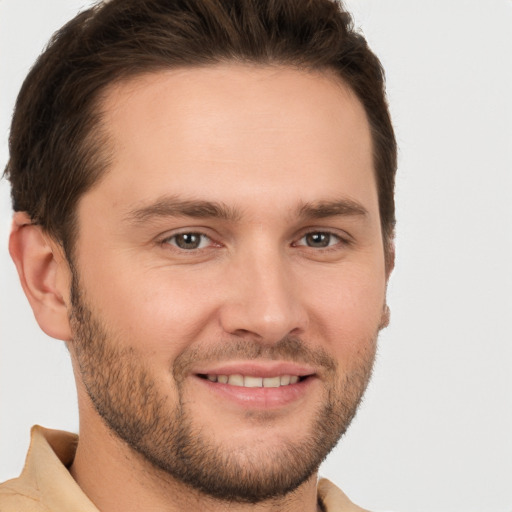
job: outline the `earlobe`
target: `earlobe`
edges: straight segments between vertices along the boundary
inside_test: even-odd
[[[389,307],[386,303],[383,308],[380,325],[379,326],[379,330],[381,330],[389,326],[390,320],[390,309]]]
[[[386,296],[387,294],[387,285],[391,274],[394,268],[395,264],[395,244],[393,238],[387,242],[385,249],[386,251],[385,265],[386,279]],[[379,330],[386,328],[390,322],[390,308],[386,302],[383,307],[380,324],[379,325]]]
[[[13,218],[13,223],[9,243],[9,251],[16,266],[23,289],[29,301],[37,321],[42,330],[50,336],[66,341],[71,340],[71,332],[68,319],[68,301],[70,276],[69,267],[60,247],[45,234],[40,226],[32,224],[28,215],[23,212],[16,212]]]

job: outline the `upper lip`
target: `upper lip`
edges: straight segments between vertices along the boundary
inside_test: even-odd
[[[238,374],[246,376],[262,377],[262,378],[286,375],[297,376],[301,377],[311,375],[316,373],[315,369],[309,365],[300,363],[283,361],[240,361],[236,362],[224,362],[196,367],[192,373],[199,375],[233,375]]]

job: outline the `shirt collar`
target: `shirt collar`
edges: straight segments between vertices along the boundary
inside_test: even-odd
[[[79,436],[66,432],[48,429],[35,425],[31,431],[31,442],[23,471],[18,482],[28,491],[37,490],[38,498],[53,512],[62,512],[72,510],[80,510],[80,512],[99,512],[75,481],[67,469],[73,461]]]

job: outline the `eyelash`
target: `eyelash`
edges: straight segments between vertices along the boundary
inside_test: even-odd
[[[308,249],[323,251],[329,251],[336,250],[342,246],[347,246],[351,244],[351,242],[348,237],[343,237],[339,234],[328,230],[313,230],[305,233],[295,242],[291,245],[295,247],[305,247]],[[209,249],[211,246],[210,244],[216,245],[220,248],[221,244],[217,243],[209,236],[199,231],[186,231],[174,234],[163,239],[158,243],[163,246],[167,246],[171,245],[174,249],[183,253],[189,252],[190,253]],[[195,247],[187,249],[179,246],[176,242],[178,236],[201,236],[201,240],[198,247]],[[307,236],[320,235],[329,237],[329,244],[323,247],[313,247],[304,243],[299,243],[309,237]],[[207,240],[211,241],[209,245],[205,247],[201,247],[202,243]],[[331,244],[332,238],[336,239],[335,243]],[[175,243],[172,243],[173,239]]]
[[[176,243],[171,243],[172,240],[176,241],[177,237],[184,236],[197,236],[201,238],[200,245],[202,244],[204,240],[208,240],[212,243],[215,243],[212,238],[205,234],[200,232],[192,231],[184,231],[186,232],[177,233],[171,236],[162,239],[160,243],[162,246],[167,245],[172,245],[176,250],[184,252],[193,252],[201,250],[208,249],[209,247],[200,247],[195,248],[187,249],[181,247]]]
[[[329,231],[311,231],[304,234],[299,240],[299,241],[293,244],[295,246],[303,246],[311,249],[328,250],[334,250],[339,245],[346,245],[347,241],[337,234]],[[329,237],[329,242],[327,246],[323,247],[313,247],[304,243],[305,244],[298,243],[305,239],[314,235],[318,235],[325,236]],[[330,243],[334,237],[337,241],[333,244]]]

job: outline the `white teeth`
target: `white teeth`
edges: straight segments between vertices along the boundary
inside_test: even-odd
[[[279,376],[276,377],[266,378],[263,379],[263,387],[274,387],[272,388],[280,387],[280,380],[281,380]]]
[[[263,378],[259,377],[254,377],[246,376],[244,379],[244,387],[262,387],[263,385]]]
[[[289,385],[290,383],[290,378],[292,378],[288,375],[285,375],[280,377],[280,385],[282,386]]]
[[[244,386],[244,378],[242,375],[236,374],[234,375],[230,375],[228,380],[228,384],[236,386]]]
[[[209,381],[241,387],[255,388],[258,387],[277,388],[277,387],[290,385],[299,382],[299,377],[287,375],[271,377],[264,377],[244,376],[240,374],[226,375],[207,374],[206,377]]]

